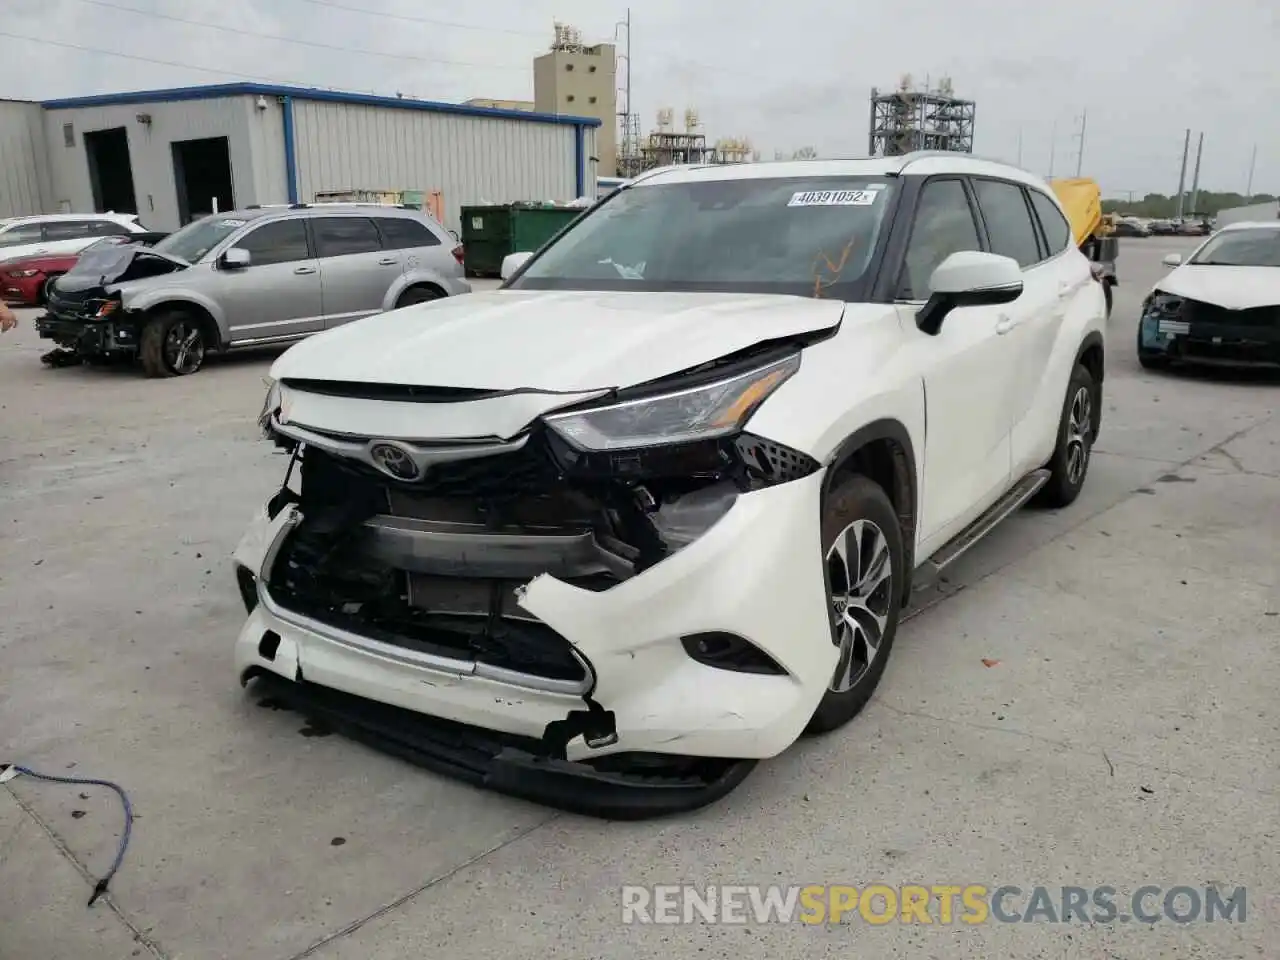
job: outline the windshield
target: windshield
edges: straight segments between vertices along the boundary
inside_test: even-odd
[[[189,224],[155,244],[154,249],[172,257],[176,257],[191,263],[197,262],[229,235],[246,224],[246,220],[229,218],[218,215],[212,215]]]
[[[893,187],[884,181],[858,177],[735,179],[635,186],[621,190],[577,222],[562,238],[541,253],[511,286],[517,289],[564,289],[773,293],[851,300],[860,299]]]
[[[1244,266],[1280,267],[1280,227],[1260,228],[1225,232],[1212,239],[1191,259],[1190,263],[1200,265]]]

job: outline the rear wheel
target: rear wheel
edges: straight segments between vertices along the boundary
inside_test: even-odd
[[[416,286],[406,290],[401,294],[396,303],[396,309],[439,299],[442,295],[439,291],[428,287]]]
[[[828,494],[823,508],[822,533],[830,595],[833,640],[839,651],[836,668],[807,730],[812,733],[830,732],[852,720],[868,702],[883,675],[896,632],[905,573],[905,553],[898,517],[882,487],[862,475],[850,475],[837,483]]]
[[[140,357],[147,376],[159,378],[189,375],[195,373],[203,366],[208,347],[205,331],[201,323],[188,313],[174,310],[161,312],[150,319],[144,328],[141,337]]]
[[[1057,444],[1053,456],[1047,465],[1051,472],[1050,478],[1038,495],[1038,502],[1051,507],[1064,507],[1074,502],[1083,487],[1089,466],[1097,421],[1096,405],[1100,403],[1100,390],[1088,368],[1078,364],[1071,375],[1060,420]]]

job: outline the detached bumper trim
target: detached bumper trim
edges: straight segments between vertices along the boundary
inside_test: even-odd
[[[282,622],[346,648],[407,666],[425,669],[456,677],[475,676],[514,686],[542,692],[579,696],[589,691],[596,684],[592,665],[575,648],[571,651],[583,670],[583,680],[562,680],[522,673],[469,659],[456,659],[402,648],[328,625],[283,607],[272,597],[267,583],[286,539],[302,523],[302,513],[296,505],[290,504],[271,523],[271,530],[260,573],[257,579],[257,598],[262,607]]]
[[[429,770],[497,792],[583,815],[615,820],[640,820],[692,811],[718,801],[738,786],[755,767],[755,760],[701,760],[699,775],[670,776],[659,772],[632,774],[602,771],[582,762],[557,760],[538,755],[538,742],[436,718],[360,698],[301,680],[295,683],[264,671],[255,678],[255,693],[322,723],[345,736]]]
[[[491,531],[478,524],[433,521],[381,515],[364,522],[371,552],[379,559],[395,567],[415,573],[494,578],[522,578],[545,574],[568,579],[607,572],[623,579],[635,574],[633,563],[603,548],[590,530]]]

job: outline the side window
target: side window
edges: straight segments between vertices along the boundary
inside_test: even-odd
[[[400,249],[433,246],[441,244],[439,239],[422,221],[409,217],[381,217],[376,221],[387,249]]]
[[[382,243],[377,229],[372,219],[360,217],[321,217],[311,220],[317,248],[317,255],[321,258],[372,252],[382,249]]]
[[[1021,186],[994,180],[974,179],[975,192],[986,223],[991,252],[1012,258],[1025,268],[1041,261],[1038,237]]]
[[[304,221],[300,219],[290,219],[265,224],[253,230],[234,245],[250,252],[251,266],[287,263],[311,258]]]
[[[904,261],[902,277],[899,286],[898,299],[922,300],[930,297],[929,281],[934,270],[951,254],[963,251],[977,251],[982,249],[978,230],[963,182],[955,178],[927,181],[921,194]]]
[[[95,221],[90,224],[90,234],[95,237],[116,236],[123,237],[132,235],[132,231],[122,224],[112,221],[103,220],[101,221]]]
[[[1054,256],[1066,249],[1072,242],[1072,232],[1068,223],[1057,206],[1047,195],[1037,190],[1030,190],[1029,194],[1048,246],[1049,255]]]
[[[82,221],[50,221],[45,224],[45,239],[49,241],[57,241],[86,238],[94,235],[93,230],[96,221]]]
[[[0,247],[12,246],[40,242],[42,238],[42,229],[40,223],[31,223],[29,224],[20,224],[0,233]]]

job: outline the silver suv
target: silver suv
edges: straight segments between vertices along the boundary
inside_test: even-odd
[[[62,347],[44,358],[52,364],[138,356],[149,376],[166,377],[195,373],[209,352],[292,341],[372,314],[470,291],[456,239],[433,219],[417,210],[373,204],[299,204],[279,207],[256,207],[213,215],[191,223],[151,247],[133,245],[92,248],[49,289],[48,314],[36,322],[41,335]]]

